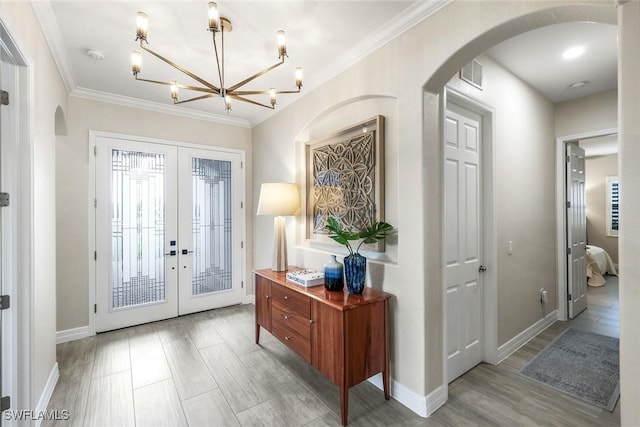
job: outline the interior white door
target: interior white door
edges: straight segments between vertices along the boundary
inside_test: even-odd
[[[179,243],[179,315],[242,303],[241,279],[242,211],[241,154],[235,153],[186,148],[180,147],[179,152]]]
[[[450,382],[483,360],[483,298],[482,261],[483,257],[482,212],[481,132],[481,116],[455,104],[448,103],[445,123],[444,162],[444,271],[446,291],[446,323],[447,377]]]
[[[567,174],[566,178],[567,188],[567,250],[568,294],[567,298],[569,318],[574,318],[587,307],[587,279],[586,272],[587,268],[586,249],[586,205],[585,182],[585,150],[573,144],[567,144]]]
[[[101,136],[96,139],[96,330],[100,332],[177,316],[177,272],[178,247],[177,212],[177,147]]]

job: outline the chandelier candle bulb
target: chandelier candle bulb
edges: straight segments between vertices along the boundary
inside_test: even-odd
[[[136,36],[137,34],[136,40],[142,40],[147,41],[148,22],[148,18],[146,13],[140,11],[137,14],[137,25]]]
[[[207,5],[209,6],[208,12],[209,11],[208,15],[209,19],[209,30],[213,32],[219,31],[220,25],[220,18],[218,8],[216,2],[211,2]]]
[[[298,88],[299,90],[302,86],[302,78],[303,74],[302,71],[302,67],[296,67],[295,72],[295,84]]]
[[[276,102],[276,90],[273,86],[269,91],[271,104],[273,106],[275,106]]]
[[[132,68],[132,72],[135,76],[136,75],[141,72],[142,58],[141,53],[138,51],[133,51],[131,55]]]
[[[231,97],[227,95],[224,98],[225,105],[225,109],[228,111],[231,111]]]
[[[174,102],[174,103],[178,102],[178,86],[176,82],[174,82],[171,86],[171,97]]]
[[[286,46],[285,31],[283,30],[278,30],[277,33],[277,39],[279,55],[279,59],[284,59],[285,56],[288,56],[286,50]]]

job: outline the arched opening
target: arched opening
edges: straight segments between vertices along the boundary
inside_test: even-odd
[[[585,21],[612,24],[616,23],[615,9],[602,7],[581,5],[577,6],[554,7],[517,18],[496,27],[467,42],[464,46],[452,54],[435,72],[424,85],[423,132],[424,142],[432,155],[424,158],[425,169],[438,172],[440,178],[433,180],[434,172],[428,176],[432,178],[427,186],[427,200],[440,200],[441,212],[440,222],[436,227],[426,224],[426,241],[444,241],[439,233],[445,228],[444,199],[444,172],[443,165],[444,151],[442,140],[444,134],[445,112],[447,103],[445,87],[451,78],[466,64],[493,46],[514,36],[534,29],[560,23]],[[442,337],[442,385],[446,393],[447,387],[446,368],[447,350],[444,342],[447,328],[446,319],[446,296],[443,286],[435,288],[435,282],[427,292],[427,297],[431,296],[441,301]],[[494,285],[484,292],[484,308],[490,312],[485,320],[485,330],[489,329],[496,335],[498,319],[497,309],[498,305],[498,291]],[[497,348],[499,341],[490,339],[489,347],[485,349],[485,361],[496,364],[501,358]],[[444,248],[440,250],[441,264],[444,264]],[[444,279],[444,272],[440,272],[440,284]],[[430,391],[436,388],[427,386]]]

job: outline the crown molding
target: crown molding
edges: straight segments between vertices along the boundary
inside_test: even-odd
[[[71,92],[69,96],[129,107],[189,118],[194,119],[208,121],[220,124],[245,128],[251,128],[249,121],[245,119],[237,118],[196,110],[144,100],[136,98],[104,92],[94,90],[86,88],[78,87]]]
[[[417,1],[411,6],[393,19],[378,31],[368,37],[348,50],[334,61],[319,70],[314,71],[315,78],[310,77],[305,81],[304,92],[288,105],[295,103],[312,91],[352,66],[356,63],[418,24],[454,1],[455,0],[435,0],[431,1]],[[251,127],[255,126],[278,113],[264,111],[251,121]]]
[[[68,93],[71,93],[77,86],[77,81],[66,50],[62,35],[49,0],[31,2],[32,7],[39,22],[50,50]]]

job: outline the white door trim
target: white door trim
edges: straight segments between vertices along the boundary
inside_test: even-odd
[[[33,370],[33,360],[31,356],[34,324],[33,320],[34,270],[34,215],[33,208],[34,182],[33,178],[34,144],[31,118],[35,116],[35,102],[32,89],[35,85],[35,77],[31,58],[22,47],[24,43],[15,37],[17,26],[0,10],[0,31],[2,42],[10,54],[10,63],[16,65],[15,84],[12,102],[18,107],[16,116],[12,123],[16,135],[11,141],[11,151],[16,157],[13,161],[3,164],[4,172],[13,179],[9,189],[2,189],[11,193],[11,203],[10,208],[14,210],[16,222],[12,224],[17,234],[15,256],[12,260],[12,274],[15,279],[8,291],[11,295],[11,307],[7,313],[11,323],[10,389],[3,392],[11,395],[11,409],[31,408],[38,400],[32,396],[31,374]],[[5,420],[8,426],[17,425],[17,420]]]
[[[493,364],[498,363],[498,349],[497,284],[497,233],[495,197],[495,154],[493,137],[495,126],[495,110],[491,107],[466,95],[447,85],[443,90],[440,97],[440,118],[441,152],[440,167],[443,168],[444,160],[444,131],[447,102],[452,102],[476,113],[482,117],[483,143],[482,148],[483,190],[484,264],[488,268],[484,275],[484,296],[483,300],[484,318],[484,361]],[[447,369],[446,363],[447,359],[446,331],[447,323],[446,304],[443,303],[442,324],[443,348],[443,375],[442,384],[448,396]],[[444,266],[442,264],[442,302],[446,301],[446,288]],[[441,217],[444,222],[444,199],[441,204]],[[445,249],[444,233],[442,233],[441,249]],[[442,197],[444,197],[444,179],[442,181]],[[441,168],[441,177],[443,172]]]
[[[242,293],[243,302],[247,297],[247,287],[243,285],[247,283],[246,272],[246,189],[246,156],[245,150],[215,146],[195,144],[186,142],[139,136],[109,132],[89,130],[89,186],[88,211],[89,215],[88,230],[89,241],[87,257],[89,265],[88,271],[89,275],[88,279],[89,335],[96,335],[96,315],[93,308],[96,303],[96,267],[94,256],[96,249],[96,222],[94,204],[96,197],[96,158],[94,154],[96,147],[96,140],[100,137],[134,141],[199,149],[208,151],[240,154],[242,166],[239,187],[241,191],[238,198],[242,203],[243,217],[241,223],[241,239],[245,243],[241,253],[241,280],[243,284]]]
[[[558,320],[568,320],[567,299],[567,276],[566,235],[567,231],[566,210],[566,204],[567,198],[565,181],[566,171],[566,144],[578,140],[609,135],[618,133],[618,128],[614,127],[593,131],[563,136],[556,138],[556,216],[557,232],[557,270],[558,274],[557,279],[557,296]]]

